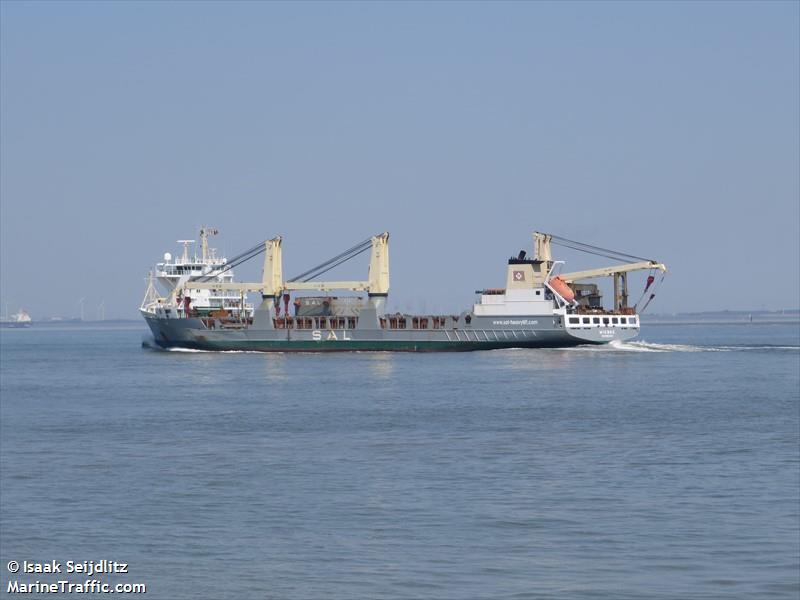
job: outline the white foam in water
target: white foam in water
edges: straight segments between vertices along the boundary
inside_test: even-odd
[[[250,353],[257,354],[261,354],[260,352],[252,350],[208,350],[187,348],[175,347],[165,348],[157,344],[152,335],[146,334],[142,336],[141,344],[143,348],[164,352],[191,353],[207,353],[246,354]]]
[[[685,344],[663,344],[644,341],[633,341],[627,342],[616,340],[604,346],[583,346],[574,349],[601,351],[652,352],[719,352],[742,351],[787,350],[800,351],[800,346],[773,346],[769,345],[755,346],[700,346]]]
[[[669,352],[721,352],[731,350],[728,348],[708,347],[696,346],[684,344],[662,344],[643,341],[634,341],[628,342],[615,340],[605,345],[581,346],[573,348],[572,350],[584,351],[629,352],[654,352],[658,353]]]
[[[193,353],[208,353],[212,351],[196,349],[185,348],[173,347],[163,349],[170,352]]]
[[[706,352],[727,351],[727,349],[714,347],[706,347],[682,344],[662,344],[643,341],[633,341],[629,342],[613,341],[609,344],[614,348],[627,351],[652,352]]]
[[[174,347],[162,349],[169,352],[190,353],[201,353],[224,354],[262,354],[262,352],[251,350],[209,350],[197,349]]]

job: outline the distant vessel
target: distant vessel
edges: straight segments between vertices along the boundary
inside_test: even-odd
[[[505,289],[481,289],[472,308],[457,315],[415,315],[385,312],[389,286],[388,233],[379,234],[288,281],[283,279],[281,237],[270,239],[228,261],[208,254],[205,229],[201,230],[202,255],[190,259],[186,240],[182,259],[172,262],[169,253],[156,267],[156,277],[168,293],[159,297],[151,281],[140,310],[159,346],[207,350],[249,350],[270,352],[377,351],[460,351],[507,348],[563,347],[631,339],[639,334],[640,324],[636,306],[628,307],[628,272],[639,270],[651,270],[641,300],[650,292],[644,306],[655,296],[651,289],[657,271],[665,272],[667,267],[656,261],[611,251],[538,232],[534,233],[534,258],[528,258],[525,250],[508,260]],[[551,242],[628,262],[610,267],[556,275],[564,262],[552,260]],[[312,281],[328,270],[371,249],[368,281]],[[235,283],[231,268],[263,252],[265,256],[262,282]],[[614,307],[609,310],[603,309],[598,285],[577,282],[598,277],[614,278]],[[257,309],[246,303],[246,293],[260,293],[262,301]],[[332,296],[334,289],[361,292],[367,296]],[[308,291],[324,292],[323,296],[303,296]]]
[[[11,328],[27,328],[32,326],[33,322],[29,314],[25,310],[21,309],[16,313],[1,319],[0,320],[0,327]]]

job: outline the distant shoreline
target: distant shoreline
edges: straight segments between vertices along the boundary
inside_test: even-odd
[[[800,310],[792,309],[793,310],[773,311],[713,311],[693,313],[656,314],[640,316],[642,324],[653,325],[678,324],[685,325],[694,324],[783,324],[800,323]]]
[[[642,326],[682,325],[709,325],[713,324],[728,325],[741,325],[786,324],[800,324],[800,317],[772,318],[754,318],[752,321],[739,319],[686,319],[678,317],[670,319],[655,319],[651,320],[645,317],[641,319]]]

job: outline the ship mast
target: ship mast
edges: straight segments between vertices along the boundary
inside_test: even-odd
[[[182,258],[183,264],[189,264],[189,259],[188,250],[189,244],[195,243],[195,240],[177,240],[177,243],[183,244],[183,254]]]
[[[208,235],[217,235],[219,231],[215,228],[211,228],[204,225],[200,230],[201,246],[201,250],[202,262],[205,263],[208,257]]]

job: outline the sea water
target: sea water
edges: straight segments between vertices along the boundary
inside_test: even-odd
[[[5,595],[10,582],[144,582],[149,599],[218,598],[334,599],[717,598],[798,598],[800,587],[800,328],[795,324],[645,326],[640,341],[602,347],[439,354],[363,353],[324,355],[160,351],[142,346],[143,328],[38,328],[2,331],[0,422],[0,584]],[[8,562],[71,561],[125,562],[127,574],[10,574]]]

